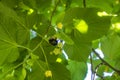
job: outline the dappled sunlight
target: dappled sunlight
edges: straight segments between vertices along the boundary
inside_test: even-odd
[[[76,26],[75,24],[75,28],[80,32],[84,34],[87,33],[88,29],[88,25],[87,24],[84,20],[80,20],[77,24]]]
[[[33,9],[29,9],[28,11],[28,15],[30,15],[35,11]]]
[[[120,23],[116,23],[112,25],[115,30],[120,30]]]
[[[58,30],[59,29],[62,29],[63,27],[63,25],[60,21],[57,25]]]
[[[34,23],[33,28],[33,29],[37,30],[38,29]]]
[[[112,24],[113,29],[116,31],[120,31],[120,23],[116,23]]]
[[[101,12],[97,12],[97,15],[101,17],[106,16],[118,16],[115,14],[108,14],[107,12],[103,11]]]
[[[61,58],[58,58],[57,57],[56,62],[61,63],[62,61],[62,59]]]
[[[104,12],[97,12],[97,15],[101,17],[104,16],[108,16],[109,14],[103,11]]]

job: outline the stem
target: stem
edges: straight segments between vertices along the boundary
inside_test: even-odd
[[[43,48],[41,44],[40,47],[44,56],[47,67],[49,70],[49,67],[47,57]]]
[[[50,17],[49,26],[45,34],[46,35],[49,31],[52,25],[52,20],[56,10],[58,5],[60,1],[61,0],[57,0],[59,1],[56,3],[54,8],[52,12]]]
[[[59,1],[56,3],[54,8],[51,14],[50,19],[50,24],[51,26],[52,19],[54,15],[58,5],[60,1],[61,0],[57,0]]]
[[[33,52],[38,48],[39,48],[44,39],[42,38],[41,42],[39,43],[38,44],[32,51]]]
[[[106,65],[116,72],[120,75],[120,70],[115,69],[115,68],[108,63],[103,59],[102,59],[98,53],[92,48],[92,50],[99,59]]]
[[[20,45],[18,45],[16,46],[24,49],[26,49],[31,52],[32,50],[30,48]]]
[[[83,7],[86,8],[86,0],[83,0]]]

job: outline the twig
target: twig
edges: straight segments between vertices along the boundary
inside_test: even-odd
[[[105,63],[102,62],[96,66],[95,69],[97,71],[99,67],[103,65]]]
[[[104,64],[102,61],[101,63],[96,66],[95,69],[93,80],[95,80],[95,77],[96,75],[103,79],[103,77],[101,75],[97,74],[97,72],[98,68]]]
[[[93,80],[94,73],[93,69],[93,65],[92,56],[90,53],[90,57],[91,69],[91,74],[92,72],[91,76],[91,80]]]
[[[86,0],[83,0],[83,7],[86,8]]]
[[[57,0],[59,1],[56,3],[54,8],[50,17],[50,24],[52,21],[52,19],[54,15],[58,5],[60,1],[61,0]]]
[[[44,56],[47,67],[49,70],[49,66],[47,57],[43,48],[41,44],[40,47]]]
[[[102,79],[103,80],[104,80],[104,77],[96,73],[96,75]]]
[[[56,3],[54,8],[51,14],[49,22],[48,28],[45,34],[46,35],[50,29],[50,28],[52,25],[52,20],[56,10],[58,5],[60,2],[60,0],[57,1],[59,2]]]
[[[102,59],[98,53],[92,48],[92,50],[99,59],[106,65],[116,72],[120,75],[120,70],[118,70],[113,67],[103,59]]]

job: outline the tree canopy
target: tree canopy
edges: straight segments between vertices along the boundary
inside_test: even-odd
[[[91,80],[119,80],[120,78],[120,20],[120,0],[0,0],[0,80],[84,80],[87,74],[88,68],[87,64],[91,64]],[[105,73],[111,74],[111,76],[107,76]]]

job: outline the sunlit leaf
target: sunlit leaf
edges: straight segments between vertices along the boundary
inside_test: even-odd
[[[79,31],[84,34],[85,32],[86,34],[88,30],[88,26],[84,20],[80,20],[79,22],[76,22],[75,28]]]

